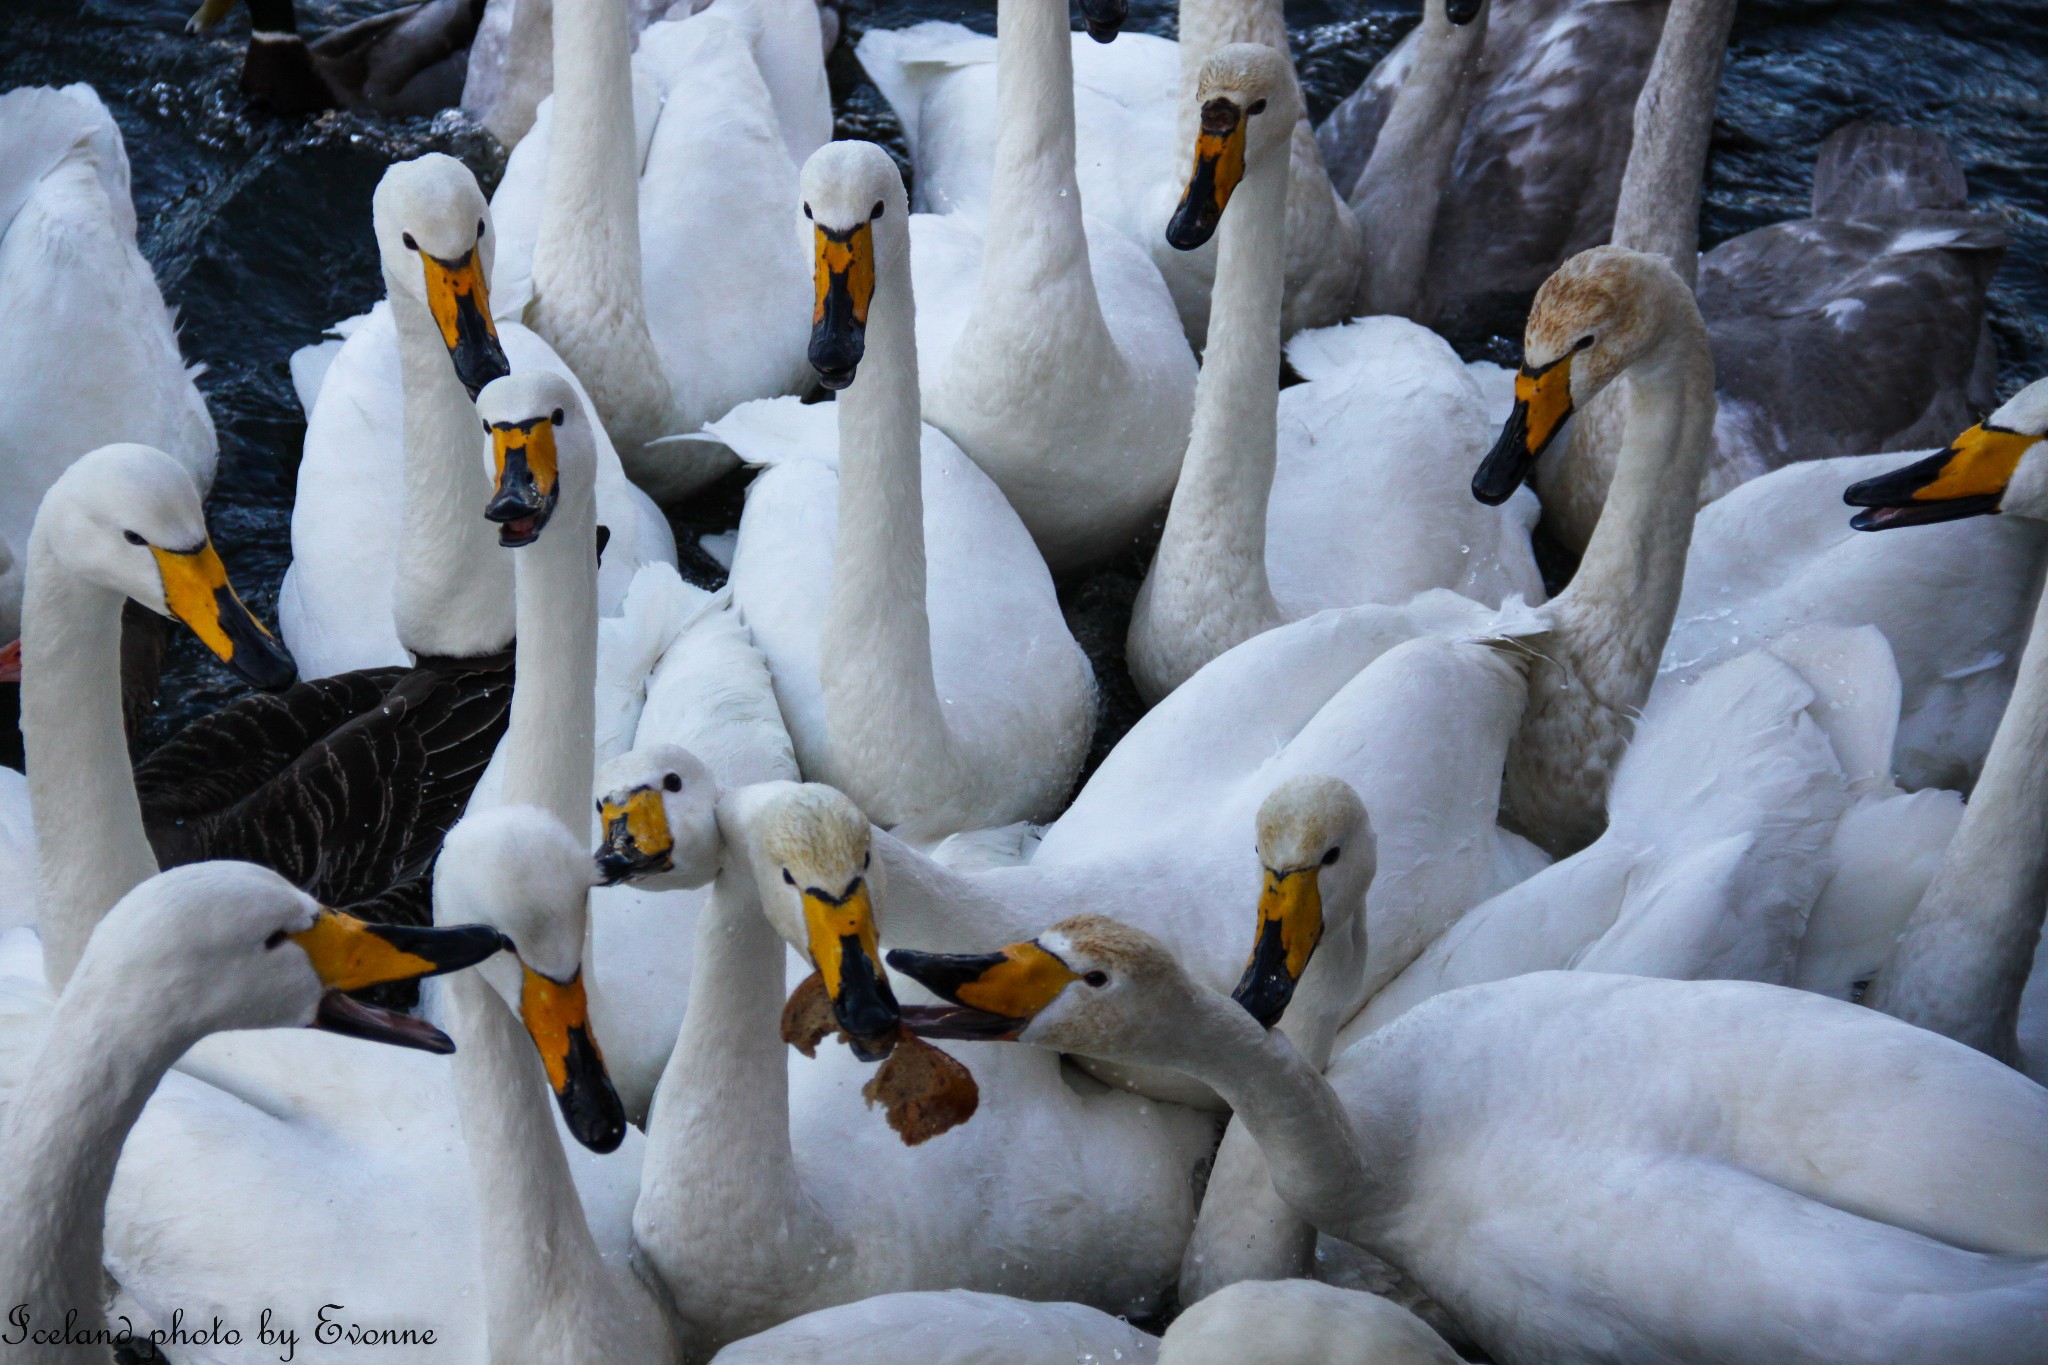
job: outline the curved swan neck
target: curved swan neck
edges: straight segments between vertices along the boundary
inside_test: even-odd
[[[127,746],[120,697],[120,624],[123,596],[77,579],[60,563],[38,526],[29,539],[22,619],[21,719],[30,803],[38,850],[39,922],[46,970],[53,988],[63,988],[94,929],[118,899],[159,871],[143,822]]]
[[[483,434],[476,410],[454,370],[436,324],[422,303],[398,288],[387,289],[399,342],[403,399],[405,504],[393,603],[399,641],[416,656],[466,657],[502,651],[512,640],[514,629],[513,569],[508,553],[498,545],[496,528],[479,515],[492,494],[482,461]]]
[[[555,515],[536,543],[514,552],[519,625],[515,648],[515,684],[505,745],[504,803],[538,805],[554,813],[572,832],[589,829],[594,760],[598,569],[591,489],[565,490]]]
[[[56,1004],[42,1050],[10,1103],[0,1133],[0,1285],[10,1297],[8,1304],[27,1303],[32,1326],[61,1327],[67,1311],[76,1310],[76,1331],[103,1328],[102,1232],[108,1195],[123,1143],[161,1077],[196,1038],[139,1034],[133,1000],[82,977]],[[22,1361],[71,1361],[83,1358],[75,1348],[51,1348],[47,1356],[30,1347]]]
[[[1619,194],[1611,243],[1666,257],[1689,288],[1697,280],[1699,203],[1720,74],[1735,10],[1735,0],[1674,0],[1667,15],[1653,62],[1635,106],[1632,143]]]
[[[943,797],[961,779],[934,679],[928,608],[921,479],[921,420],[907,226],[898,214],[873,223],[878,275],[865,332],[865,354],[853,384],[838,396],[839,455],[838,528],[834,569],[822,639],[821,681],[835,778],[862,808],[888,826],[913,820],[930,800]]]
[[[643,1253],[662,1278],[682,1318],[693,1326],[730,1316],[732,1289],[764,1296],[763,1312],[802,1293],[802,1281],[825,1270],[833,1232],[803,1190],[790,1137],[787,1049],[780,1036],[780,1015],[785,995],[785,946],[767,920],[728,798],[720,802],[719,823],[726,838],[725,861],[698,921],[688,1011],[651,1105],[641,1189],[634,1213],[634,1232]]]
[[[1454,25],[1447,18],[1442,0],[1431,0],[1425,9],[1408,78],[1396,97],[1349,199],[1364,232],[1366,252],[1355,310],[1368,315],[1396,315],[1426,322],[1423,290],[1436,218],[1475,89],[1490,7],[1483,3],[1477,16],[1466,25]]]
[[[2043,596],[2020,664],[2017,681],[1976,785],[1938,872],[1910,918],[1891,958],[1874,981],[1863,1003],[1913,1024],[1961,1041],[2009,1064],[2017,1064],[2017,1019],[2048,905],[2048,843],[2040,835],[2048,813],[2048,596]]]

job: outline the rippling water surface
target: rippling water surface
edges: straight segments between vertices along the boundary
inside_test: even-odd
[[[200,383],[221,432],[222,460],[209,511],[218,545],[250,603],[269,620],[288,555],[290,506],[304,425],[287,373],[287,357],[334,321],[366,309],[381,293],[368,216],[370,193],[386,163],[436,149],[462,156],[490,187],[503,164],[495,144],[454,115],[400,122],[331,115],[311,123],[252,120],[242,113],[235,82],[245,19],[219,38],[189,38],[181,29],[193,0],[12,0],[0,43],[0,86],[90,81],[113,110],[128,143],[143,250],[182,320],[186,357],[208,367]],[[1906,123],[1943,131],[1965,166],[1975,201],[2005,214],[2014,242],[1992,292],[2004,392],[2048,371],[2048,49],[2048,0],[1742,0],[1722,85],[1707,185],[1702,246],[1806,211],[1814,152],[1825,135],[1852,117]],[[1314,116],[1321,117],[1416,20],[1414,0],[1303,0],[1287,9]],[[240,690],[182,631],[176,634],[154,739]],[[849,33],[942,17],[993,32],[993,5],[931,0],[854,0],[846,12]],[[893,137],[888,111],[842,45],[830,64],[843,135]],[[316,32],[383,7],[374,0],[299,0],[304,29]],[[1109,581],[1068,587],[1076,615],[1112,620],[1125,593]],[[733,522],[739,502],[730,488],[687,514],[693,530]],[[1171,35],[1173,4],[1135,0],[1131,27]],[[326,509],[345,523],[349,508]]]

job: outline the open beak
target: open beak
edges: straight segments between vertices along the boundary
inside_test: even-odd
[[[825,388],[837,391],[851,386],[864,353],[864,333],[875,284],[875,266],[871,222],[863,222],[841,233],[816,225],[815,304],[808,358]]]
[[[858,877],[838,897],[815,886],[803,888],[801,894],[811,955],[831,1002],[835,1020],[851,1042],[855,1055],[868,1062],[887,1057],[901,1025],[900,1010],[882,967],[869,892],[864,877]]]
[[[1088,34],[1099,43],[1109,44],[1117,37],[1128,16],[1128,0],[1080,0],[1080,9]]]
[[[601,1154],[615,1150],[625,1138],[626,1121],[623,1107],[607,1071],[591,1029],[587,999],[580,971],[567,982],[557,982],[523,966],[521,1016],[543,1060],[544,1069],[566,1124],[582,1146]]]
[[[193,551],[179,552],[150,546],[159,568],[168,612],[187,625],[210,650],[238,676],[261,691],[280,691],[296,681],[296,667],[288,652],[250,613],[228,581],[225,568],[209,540]]]
[[[1474,498],[1487,505],[1498,505],[1506,501],[1532,473],[1538,459],[1549,446],[1573,410],[1569,378],[1573,352],[1569,351],[1550,363],[1533,369],[1524,364],[1515,378],[1515,404],[1500,437],[1475,474],[1471,485]]]
[[[599,804],[604,840],[594,857],[603,885],[611,886],[640,877],[672,870],[673,839],[658,789],[644,786],[606,795]]]
[[[989,954],[941,954],[899,949],[889,951],[887,962],[956,1008],[912,1007],[904,1011],[904,1021],[918,1036],[980,1041],[1015,1041],[1035,1017],[1072,982],[1081,978],[1059,958],[1032,939]]]
[[[484,511],[485,518],[500,525],[500,545],[516,549],[533,543],[540,536],[557,504],[559,495],[557,454],[552,420],[544,414],[523,422],[494,424],[490,427],[495,473],[494,494]]]
[[[1178,250],[1192,250],[1206,243],[1216,231],[1222,214],[1245,169],[1246,120],[1240,107],[1229,98],[1215,97],[1203,103],[1194,167],[1186,189],[1166,229],[1167,242]]]
[[[1998,512],[2007,487],[2025,452],[2042,438],[1980,423],[1961,433],[1946,449],[1898,470],[1853,484],[1844,493],[1845,504],[1865,508],[1851,519],[1852,528],[1869,531],[1942,522]]]
[[[1259,927],[1254,947],[1232,997],[1264,1027],[1271,1029],[1282,1017],[1323,933],[1318,865],[1279,872],[1267,868],[1259,908]]]
[[[457,375],[473,401],[487,384],[511,372],[490,314],[487,288],[480,261],[480,247],[475,247],[461,260],[448,263],[421,250],[429,309],[450,352]]]
[[[345,913],[323,909],[309,928],[288,936],[305,951],[324,988],[312,1028],[443,1054],[455,1051],[453,1042],[437,1028],[415,1017],[361,1003],[345,993],[377,985],[418,979],[470,967],[509,945],[496,929],[480,925],[429,928],[372,924]]]

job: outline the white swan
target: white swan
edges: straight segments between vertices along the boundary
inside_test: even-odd
[[[27,545],[40,500],[73,459],[104,444],[134,440],[155,444],[184,464],[203,492],[212,485],[217,453],[215,427],[177,345],[174,320],[137,245],[127,159],[120,132],[93,89],[81,83],[63,88],[22,88],[0,95],[0,347],[0,384],[17,397],[0,444],[0,540],[18,551]],[[0,575],[0,642],[19,635],[24,555]]]
[[[2018,1015],[2040,935],[2048,870],[2033,834],[2044,805],[2037,778],[2048,737],[2048,630],[2044,629],[2043,604],[2020,661],[2018,678],[1973,793],[1937,873],[1865,997],[1870,1006],[1966,1043],[2008,1063],[2019,1064]],[[2048,448],[2048,381],[2036,381],[1938,453],[1903,469],[1853,485],[1845,499],[1864,508],[1854,521],[1861,530],[1878,530],[1999,512],[2034,521],[2048,520]]]
[[[1432,587],[1449,587],[1490,605],[1513,593],[1539,601],[1543,591],[1527,536],[1537,508],[1526,496],[1504,513],[1481,507],[1468,496],[1470,464],[1487,442],[1487,415],[1478,389],[1447,345],[1425,330],[1395,319],[1373,318],[1330,332],[1297,335],[1287,354],[1317,382],[1279,391],[1286,150],[1299,108],[1291,67],[1274,49],[1242,43],[1218,49],[1203,65],[1195,99],[1201,110],[1202,136],[1183,200],[1166,235],[1179,246],[1218,237],[1216,286],[1192,435],[1158,550],[1134,605],[1126,652],[1141,695],[1162,697],[1216,655],[1255,634],[1326,607],[1405,600]]]
[[[1088,661],[1065,624],[1051,580],[1031,538],[996,486],[941,433],[921,426],[906,196],[895,164],[875,144],[838,141],[811,157],[803,173],[804,212],[814,223],[820,308],[809,355],[828,385],[842,391],[831,408],[781,400],[740,410],[708,428],[747,459],[774,464],[751,486],[731,572],[732,600],[768,660],[804,773],[845,790],[878,822],[916,840],[1051,816],[1071,790],[1094,728],[1095,688]]]
[[[7,1105],[0,1142],[8,1157],[0,1183],[0,1288],[26,1320],[21,1327],[62,1334],[71,1316],[88,1347],[112,1344],[105,1314],[102,1226],[124,1141],[167,1069],[190,1047],[214,1031],[310,1026],[431,1051],[451,1051],[447,1037],[421,1021],[361,1004],[340,992],[464,967],[496,951],[503,940],[490,928],[404,929],[371,926],[325,909],[274,873],[245,863],[206,863],[159,875],[133,890],[101,921],[47,1023],[43,1042]],[[12,1351],[23,1362],[76,1361],[80,1350],[51,1342]],[[244,1264],[244,1288],[254,1292],[260,1268]]]
[[[806,0],[722,0],[702,13],[650,25],[634,54],[625,0],[555,0],[555,93],[512,157],[492,205],[507,235],[500,317],[524,317],[584,382],[635,483],[663,501],[677,498],[733,467],[730,453],[698,436],[701,425],[748,399],[803,391],[811,379],[803,361],[807,266],[795,230],[796,168],[830,133],[830,114],[818,44],[816,8]],[[791,91],[794,80],[774,67],[778,58],[801,70],[807,88]]]
[[[998,0],[998,67],[1002,74],[990,195],[984,212],[914,217],[911,230],[924,415],[990,474],[1023,519],[1056,574],[1122,548],[1169,497],[1185,446],[1195,381],[1194,361],[1157,270],[1144,250],[1111,228],[1087,221],[1076,175],[1072,56],[1065,7],[1056,0]]]
[[[1460,1358],[1431,1328],[1406,1309],[1378,1296],[1301,1279],[1274,1281],[1242,1281],[1202,1300],[1177,1317],[1159,1344],[1160,1365],[1454,1365]]]
[[[1121,1319],[1079,1304],[1038,1302],[957,1289],[883,1295],[811,1313],[728,1346],[712,1358],[714,1365],[830,1365],[850,1359],[915,1361],[919,1365],[1070,1365],[1083,1362],[1147,1365],[1155,1359],[1160,1342]]]
[[[1106,45],[1074,33],[1070,41],[1074,92],[1076,185],[1090,216],[1119,230],[1150,256],[1168,285],[1187,335],[1198,349],[1205,342],[1216,263],[1213,249],[1173,250],[1163,239],[1198,139],[1191,106],[1202,64],[1215,50],[1234,42],[1255,42],[1287,52],[1288,36],[1280,6],[1265,0],[1190,0],[1179,7],[1178,41],[1122,32]],[[998,41],[953,23],[932,21],[901,30],[869,30],[856,46],[860,62],[896,111],[911,149],[918,207],[927,212],[983,214],[992,201],[994,149],[1007,119],[998,106]],[[1287,331],[1339,322],[1350,308],[1362,257],[1358,226],[1331,186],[1307,123],[1293,127],[1288,156],[1285,316]],[[1092,31],[1122,19],[1082,6]],[[1288,80],[1299,91],[1290,62]]]
[[[1238,1005],[1194,983],[1154,938],[1086,914],[976,963],[896,950],[890,963],[963,1005],[941,1034],[1014,1036],[1042,1047],[1184,1069],[1215,1085],[1260,1143],[1280,1192],[1300,1217],[1392,1260],[1500,1360],[1909,1362],[1938,1358],[2048,1360],[2038,1321],[2048,1302],[2048,1091],[1965,1047],[1841,1001],[1749,982],[1674,982],[1587,972],[1533,974],[1440,996],[1336,1059],[1326,1078]]]
[[[280,629],[309,678],[412,661],[414,654],[473,656],[507,647],[514,621],[510,563],[478,513],[488,496],[472,394],[507,368],[563,370],[562,362],[526,328],[490,321],[488,292],[496,234],[472,173],[451,157],[432,154],[388,169],[372,206],[388,299],[365,318],[343,325],[348,337],[326,361],[313,390],[292,521],[293,558],[279,596]],[[608,440],[598,434],[599,522],[607,527],[599,603],[614,612],[641,564],[675,562],[673,534],[649,499],[627,481]],[[295,356],[295,374],[313,378],[312,368]]]

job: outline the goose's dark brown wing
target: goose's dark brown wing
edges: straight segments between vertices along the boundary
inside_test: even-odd
[[[459,103],[468,50],[483,16],[484,0],[425,0],[325,33],[310,45],[311,54],[328,84],[338,90],[347,104],[393,115],[426,114]]]
[[[354,906],[426,873],[448,828],[456,821],[507,725],[512,679],[510,654],[477,660],[436,662],[412,669],[379,669],[306,682],[275,696],[247,698],[191,726],[138,767],[136,777],[146,828],[164,867],[213,858],[240,858],[269,866],[329,904]]]

